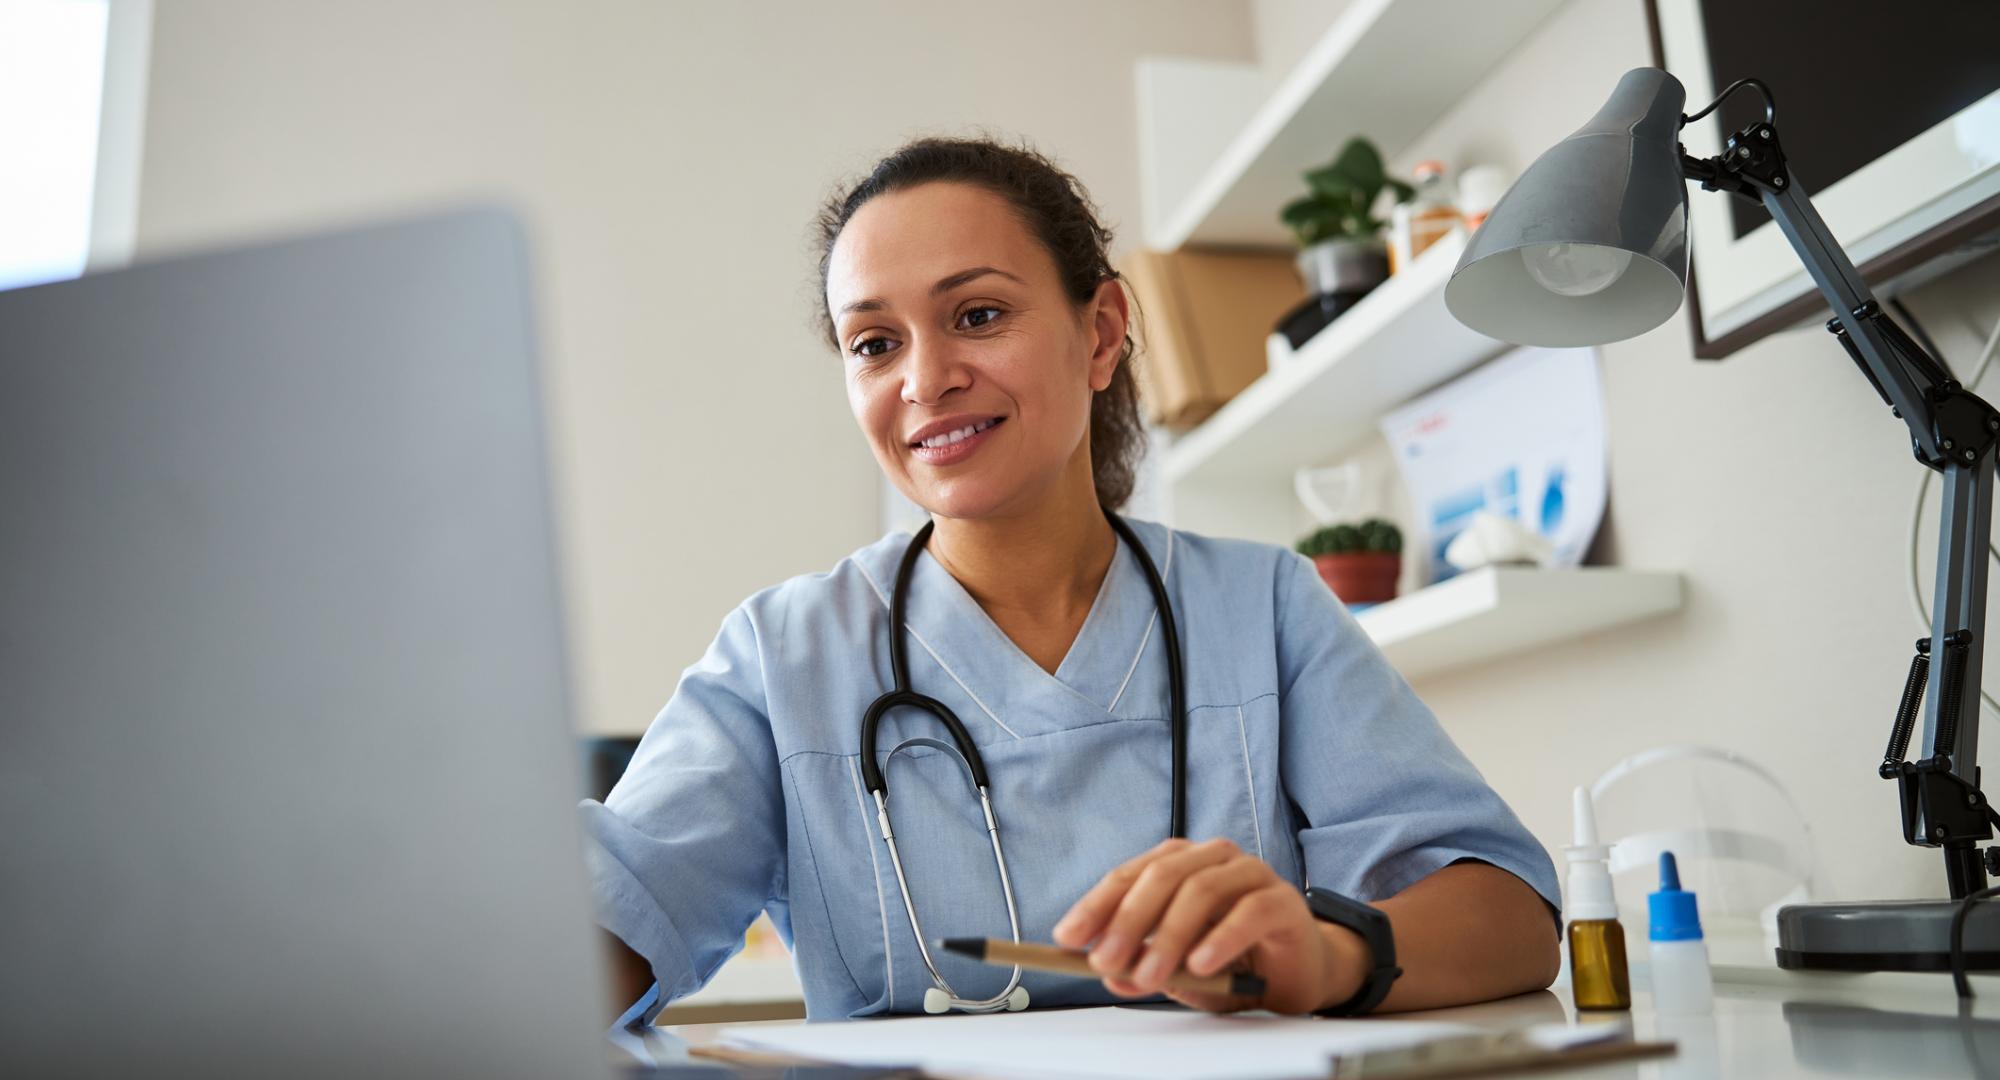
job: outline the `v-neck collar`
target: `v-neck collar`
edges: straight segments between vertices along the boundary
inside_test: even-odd
[[[1121,538],[1090,611],[1054,674],[1043,669],[1005,634],[963,586],[926,549],[913,569],[907,600],[906,633],[911,634],[912,680],[916,690],[925,678],[939,678],[936,667],[917,660],[927,651],[946,669],[943,677],[956,680],[998,726],[998,733],[1022,736],[1097,722],[1117,714],[1119,701],[1150,701],[1156,694],[1135,695],[1132,685],[1165,685],[1165,671],[1149,674],[1139,670],[1148,658],[1161,665],[1153,595],[1129,545]],[[1146,522],[1129,522],[1165,579],[1170,573],[1170,539],[1166,528]],[[878,586],[886,602],[895,567],[909,539],[890,544]]]

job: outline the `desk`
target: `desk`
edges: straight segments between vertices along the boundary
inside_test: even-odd
[[[1947,977],[1893,974],[1845,975],[1786,972],[1756,958],[1760,945],[1717,943],[1717,1000],[1711,1017],[1668,1019],[1654,1015],[1641,971],[1635,978],[1635,1003],[1631,1014],[1585,1014],[1584,1022],[1630,1023],[1641,1038],[1666,1037],[1680,1044],[1676,1057],[1563,1071],[1551,1075],[1576,1080],[1690,1080],[1694,1078],[1879,1077],[1918,1078],[2000,1076],[2000,977],[1979,977],[1974,985],[1981,995],[1963,1017]],[[1409,1015],[1496,1028],[1577,1018],[1566,986],[1497,1002]],[[659,1028],[645,1043],[657,1063],[686,1062],[688,1047],[714,1041],[725,1023]]]

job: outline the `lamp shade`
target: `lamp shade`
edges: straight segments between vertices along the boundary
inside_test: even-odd
[[[1676,78],[1657,68],[1637,68],[1625,74],[1604,106],[1584,126],[1536,160],[1493,209],[1464,252],[1444,292],[1451,315],[1475,331],[1512,343],[1549,346],[1594,345],[1635,336],[1663,323],[1680,306],[1687,277],[1687,197],[1678,138],[1685,91]]]

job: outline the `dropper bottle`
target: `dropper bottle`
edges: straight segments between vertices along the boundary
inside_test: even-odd
[[[1712,1006],[1712,976],[1699,919],[1695,894],[1681,888],[1676,859],[1672,851],[1663,851],[1659,857],[1660,889],[1649,895],[1649,930],[1652,986],[1655,1011],[1662,1015],[1708,1013]]]
[[[1589,790],[1578,786],[1573,795],[1573,844],[1564,849],[1568,865],[1567,883],[1569,924],[1567,936],[1574,1004],[1580,1010],[1627,1010],[1632,1005],[1624,935],[1617,914],[1609,868],[1609,846],[1600,844]]]

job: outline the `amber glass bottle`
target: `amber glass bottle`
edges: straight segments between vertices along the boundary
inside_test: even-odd
[[[1632,1006],[1624,936],[1621,924],[1615,919],[1588,919],[1572,921],[1567,929],[1574,1005],[1580,1010],[1625,1010]]]

